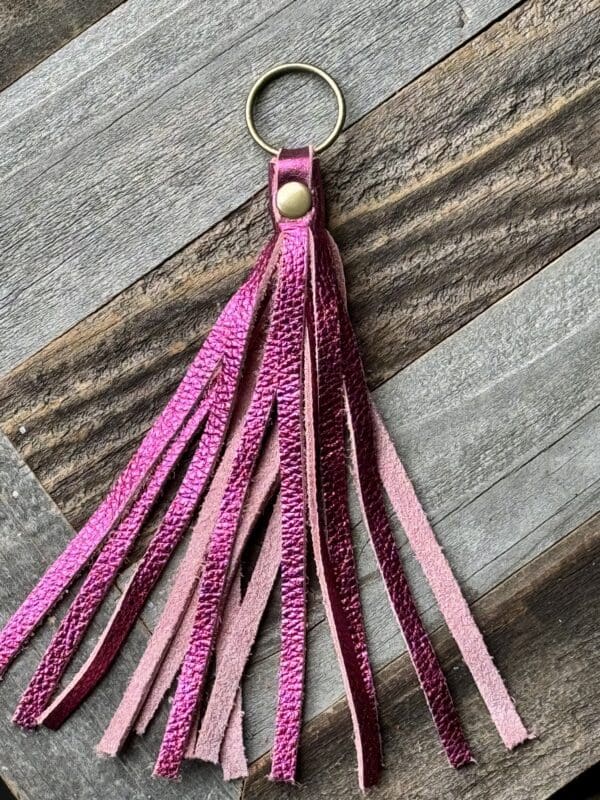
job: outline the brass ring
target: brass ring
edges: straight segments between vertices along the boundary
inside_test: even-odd
[[[277,156],[279,149],[271,145],[260,136],[254,124],[254,107],[258,96],[265,86],[273,80],[282,75],[294,72],[303,72],[316,75],[326,82],[332,90],[335,96],[337,104],[337,117],[335,125],[332,131],[326,139],[314,148],[315,153],[322,152],[333,143],[341,131],[345,120],[346,108],[344,97],[338,85],[330,75],[318,67],[305,63],[286,63],[274,67],[266,72],[255,82],[250,91],[247,99],[245,112],[246,122],[250,134],[257,144],[270,154]]]

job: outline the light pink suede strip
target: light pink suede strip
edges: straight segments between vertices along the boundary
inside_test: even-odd
[[[219,761],[222,767],[224,779],[231,780],[246,777],[248,773],[243,737],[241,689],[241,685],[238,681],[233,706],[226,728],[220,752]],[[236,617],[239,612],[241,603],[241,575],[238,567],[232,581],[216,646],[216,669],[223,665],[223,657]],[[186,758],[196,758],[195,747],[196,733],[190,739]]]
[[[243,736],[243,718],[244,714],[242,704],[242,688],[238,687],[234,706],[225,734],[220,757],[224,780],[229,781],[247,777],[248,769]]]
[[[397,454],[393,443],[377,411],[373,408],[373,420],[380,474],[388,497],[435,597],[448,627],[454,638],[506,747],[511,749],[530,738],[489,652],[464,596],[414,490],[413,486]]]
[[[195,747],[195,757],[214,763],[218,762],[228,723],[236,697],[236,687],[241,684],[244,670],[257,634],[260,623],[279,568],[281,556],[281,517],[279,503],[276,502],[257,561],[251,576],[239,611],[233,620],[229,634],[226,638],[221,658],[218,664],[214,682]]]

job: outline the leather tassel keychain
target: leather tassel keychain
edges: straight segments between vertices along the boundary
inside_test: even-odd
[[[271,774],[275,780],[295,781],[304,692],[307,552],[312,551],[354,729],[360,785],[364,790],[377,782],[383,762],[375,686],[367,647],[348,504],[349,479],[352,475],[365,524],[389,598],[444,751],[453,768],[473,761],[445,677],[407,585],[385,498],[396,515],[505,745],[510,749],[529,738],[369,394],[345,300],[344,277],[338,250],[325,225],[324,199],[317,153],[329,146],[342,130],[345,113],[343,95],[329,75],[308,64],[285,64],[268,71],[253,87],[247,103],[247,122],[253,138],[271,154],[268,200],[275,230],[242,287],[227,304],[176,391],[97,510],[45,574],[0,633],[0,673],[4,672],[26,641],[86,567],[86,575],[21,698],[13,719],[19,726],[59,728],[106,674],[185,531],[192,529],[165,608],[97,750],[115,756],[132,732],[143,733],[176,678],[176,687],[154,774],[177,779],[186,756],[221,763],[227,779],[247,774],[242,733],[242,678],[271,590],[279,574],[281,589],[281,648]],[[261,139],[252,121],[255,98],[268,81],[290,71],[312,72],[327,81],[339,103],[335,130],[319,147],[277,151]],[[64,688],[60,681],[174,470],[186,458],[184,476],[89,658]],[[245,543],[268,510],[270,515],[255,566],[241,592],[240,562]]]

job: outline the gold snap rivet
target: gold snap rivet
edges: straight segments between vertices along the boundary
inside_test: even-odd
[[[299,219],[309,212],[312,206],[312,200],[311,193],[307,186],[303,183],[298,181],[291,181],[282,185],[278,190],[276,196],[276,203],[279,213],[284,217],[290,219]]]

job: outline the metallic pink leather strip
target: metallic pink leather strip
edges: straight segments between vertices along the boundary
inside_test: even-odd
[[[460,722],[441,667],[421,621],[405,576],[398,549],[387,515],[379,473],[373,434],[370,399],[354,334],[341,296],[339,302],[349,427],[359,495],[365,521],[390,600],[445,751],[452,766],[459,767],[474,760],[461,728]]]
[[[352,717],[358,760],[359,786],[364,790],[376,784],[381,770],[382,757],[376,698],[366,639],[347,502],[348,496],[344,393],[339,321],[337,307],[336,277],[331,266],[328,241],[321,234],[317,244],[311,274],[313,291],[316,374],[311,374],[310,338],[305,349],[305,357],[309,363],[305,392],[307,479],[313,548],[325,607]],[[320,523],[319,507],[323,512],[324,525]]]
[[[284,290],[277,323],[279,328],[279,385],[277,397],[280,462],[280,496],[282,523],[281,592],[281,645],[277,707],[271,769],[271,779],[294,782],[303,706],[306,639],[306,515],[303,398],[303,353],[307,275],[311,235],[306,223],[280,223],[284,238],[280,274]]]
[[[534,736],[526,730],[474,619],[457,580],[428,520],[412,484],[397,454],[395,447],[375,406],[371,403],[373,426],[380,474],[385,490],[414,553],[432,590],[445,621],[457,644],[465,662],[471,673],[505,746],[510,750]],[[337,248],[333,242],[334,265],[342,298],[345,303],[345,291],[343,266]]]
[[[257,317],[262,294],[258,293],[253,297],[238,302],[236,317],[230,321],[228,335],[224,350],[219,377],[215,384],[212,404],[206,427],[181,484],[165,516],[140,562],[99,642],[84,666],[43,716],[42,722],[48,727],[55,729],[76,709],[107,671],[136,620],[149,594],[189,524],[221,450],[228,426],[251,330]],[[274,266],[271,258],[265,272],[269,272]],[[263,292],[265,288],[265,281],[261,281]]]
[[[196,618],[176,690],[154,773],[154,775],[177,779],[187,746],[214,646],[234,541],[244,501],[271,412],[278,379],[279,333],[278,322],[282,313],[286,295],[280,269],[278,264],[278,279],[271,323],[268,330],[264,356],[251,404],[245,419],[243,436],[234,461],[230,482],[225,493],[215,528],[211,536],[199,588]]]
[[[457,644],[506,747],[510,750],[531,737],[524,725],[488,650],[458,583],[441,548],[378,412],[373,407],[372,414],[380,474],[387,494],[436,599],[443,616]]]
[[[369,660],[351,532],[351,525],[347,503],[348,491],[345,434],[345,414],[340,325],[338,315],[335,277],[330,263],[327,242],[322,240],[317,251],[318,261],[313,268],[316,347],[316,372],[318,392],[318,428],[320,480],[322,489],[322,504],[325,517],[327,549],[338,591],[363,677],[365,689],[374,701],[375,697],[374,682]]]
[[[0,676],[35,629],[49,612],[82,569],[126,509],[134,500],[143,482],[183,423],[205,388],[221,356],[224,340],[224,331],[230,328],[231,320],[236,318],[238,306],[254,302],[260,293],[266,267],[274,245],[273,240],[264,248],[249,279],[228,303],[173,396],[148,432],[139,448],[119,477],[105,499],[64,551],[47,570],[20,608],[14,613],[0,633]]]
[[[190,440],[205,420],[212,402],[211,394],[198,407],[171,444],[152,476],[150,481],[127,515],[111,535],[98,556],[67,613],[53,637],[19,703],[12,721],[26,728],[37,727],[39,716],[47,706],[66,668],[72,659],[97,610],[113,583],[161,489],[183,453]]]
[[[281,557],[281,515],[278,501],[272,513],[256,564],[249,581],[240,609],[234,619],[217,667],[213,686],[202,721],[194,752],[195,757],[209,762],[218,763],[228,728],[228,723],[235,703],[237,687],[241,684],[244,669],[253,646],[266,605],[279,569]]]
[[[184,658],[193,626],[197,601],[195,592],[202,569],[209,539],[217,520],[220,508],[243,432],[243,422],[252,398],[255,383],[251,376],[258,372],[263,342],[255,341],[249,357],[236,408],[233,415],[230,438],[202,505],[198,518],[193,528],[185,555],[179,566],[162,614],[120,703],[97,748],[101,754],[115,756],[123,745],[134,724],[138,734],[143,733],[172,684]],[[270,466],[265,475],[265,461],[269,466],[277,451],[275,436],[270,435],[263,451],[244,509],[233,558],[236,562],[247,538],[271,493],[277,476],[270,473]]]

